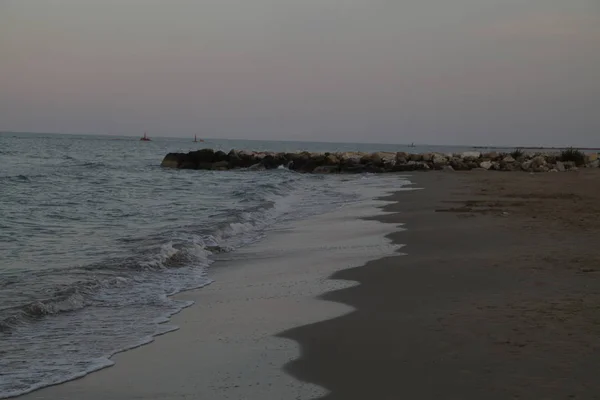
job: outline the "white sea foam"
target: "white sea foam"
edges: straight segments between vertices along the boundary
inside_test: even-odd
[[[384,192],[371,186],[389,185],[391,191],[397,189],[398,177],[300,177],[289,171],[278,171],[283,186],[265,185],[262,194],[254,190],[250,209],[231,209],[230,221],[225,217],[222,226],[198,227],[194,225],[139,240],[132,238],[127,241],[132,249],[140,249],[133,256],[97,266],[87,266],[75,275],[68,270],[66,275],[58,270],[56,276],[73,279],[72,293],[58,301],[52,299],[40,307],[41,315],[52,314],[52,318],[35,319],[11,326],[11,334],[0,341],[0,351],[7,355],[0,360],[0,369],[14,371],[8,376],[0,376],[0,397],[10,396],[71,379],[110,365],[109,357],[118,352],[150,342],[154,336],[178,329],[168,321],[170,316],[189,306],[191,302],[165,297],[181,291],[205,286],[213,282],[207,275],[209,267],[217,254],[235,257],[235,250],[263,238],[266,231],[281,224],[339,208]],[[315,249],[309,251],[329,251],[335,248]],[[79,282],[79,277],[87,279]]]
[[[201,306],[191,308],[185,314],[171,321],[182,329],[163,337],[139,353],[126,353],[120,356],[115,367],[94,375],[89,382],[78,381],[47,392],[50,397],[74,393],[85,393],[91,387],[109,386],[119,399],[138,397],[153,400],[173,400],[181,398],[241,399],[314,399],[327,394],[323,388],[295,380],[283,372],[282,367],[299,356],[300,352],[295,342],[273,336],[281,331],[339,316],[353,311],[352,307],[317,299],[325,292],[349,287],[357,283],[327,279],[336,271],[364,265],[367,261],[398,253],[402,246],[391,243],[386,235],[399,229],[394,225],[361,218],[381,214],[379,207],[387,203],[373,198],[398,190],[403,181],[395,177],[384,177],[365,181],[358,185],[351,181],[345,189],[350,193],[357,190],[365,194],[359,201],[320,215],[271,227],[263,240],[226,255],[227,261],[214,271],[215,283],[200,290],[180,294],[175,298],[201,302]],[[160,363],[146,361],[159,359]]]

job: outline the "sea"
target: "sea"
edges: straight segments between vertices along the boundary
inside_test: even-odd
[[[331,143],[207,139],[201,143],[194,143],[191,138],[154,138],[149,142],[140,141],[138,137],[17,133],[3,132],[0,136],[0,398],[14,397],[43,387],[74,379],[113,364],[110,357],[116,353],[148,343],[156,336],[177,329],[168,318],[191,304],[170,297],[181,291],[200,288],[211,283],[211,265],[223,255],[260,240],[279,224],[328,212],[361,200],[365,195],[361,188],[366,180],[378,179],[377,175],[316,175],[296,173],[283,168],[266,171],[203,171],[164,169],[159,166],[167,152],[185,152],[202,148],[268,151],[313,151],[318,152],[359,151],[458,152],[472,149],[461,147],[391,145],[387,144]]]

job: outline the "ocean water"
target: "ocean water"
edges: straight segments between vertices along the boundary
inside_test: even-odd
[[[282,151],[308,150],[313,151],[458,151],[462,148],[408,148],[404,146],[386,145],[214,140],[194,144],[190,139],[154,138],[153,142],[141,142],[135,137],[90,136],[0,133],[0,398],[9,397],[78,377],[112,364],[109,357],[117,352],[149,342],[155,336],[177,328],[168,323],[169,316],[190,305],[168,296],[183,290],[198,288],[211,283],[210,266],[215,255],[229,252],[258,240],[279,223],[326,212],[359,200],[361,196],[361,179],[378,179],[374,175],[342,176],[323,176],[300,174],[283,169],[259,172],[245,171],[217,172],[161,169],[159,164],[166,153],[208,147],[227,151],[231,148]]]

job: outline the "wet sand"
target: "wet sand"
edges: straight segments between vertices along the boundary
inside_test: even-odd
[[[81,379],[33,392],[18,399],[70,400],[75,399],[97,400],[270,399],[314,399],[327,394],[322,387],[297,380],[283,371],[283,366],[301,355],[296,342],[274,336],[282,330],[332,318],[354,311],[345,304],[318,300],[319,295],[356,284],[352,282],[329,280],[331,273],[395,253],[399,249],[385,236],[397,230],[396,226],[362,218],[382,212],[379,207],[390,202],[372,200],[392,191],[387,187],[399,187],[402,181],[397,175],[363,180],[357,183],[367,199],[357,204],[345,206],[333,212],[279,226],[269,232],[266,238],[259,242],[231,253],[224,253],[212,267],[210,275],[216,281],[207,287],[179,294],[177,298],[196,302],[171,320],[180,330],[159,337],[151,344],[116,355],[114,366],[91,374]]]
[[[297,378],[327,388],[330,392],[325,399],[600,399],[600,380],[597,373],[600,362],[600,170],[584,170],[576,173],[554,173],[542,174],[477,172],[416,174],[413,180],[425,190],[399,193],[391,197],[395,203],[384,208],[398,213],[376,218],[384,222],[404,223],[407,230],[389,235],[394,242],[406,244],[405,255],[388,257],[336,273],[331,278],[358,281],[360,285],[327,293],[321,298],[355,307],[355,311],[343,316],[285,331],[280,336],[298,341],[303,355],[286,366],[286,371]]]

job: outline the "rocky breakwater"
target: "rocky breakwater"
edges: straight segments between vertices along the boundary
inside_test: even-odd
[[[503,171],[558,172],[575,170],[581,167],[600,167],[597,155],[584,156],[574,161],[568,160],[560,154],[525,153],[514,156],[506,153],[484,153],[473,151],[453,154],[435,153],[412,154],[403,152],[387,152],[365,153],[358,152],[324,153],[299,152],[295,153],[273,152],[260,152],[232,150],[227,153],[210,149],[203,149],[187,153],[168,153],[160,165],[169,168],[216,170],[247,169],[254,170],[274,169],[282,166],[298,172],[315,173],[359,173],[368,172],[375,173],[438,170],[482,170]]]

